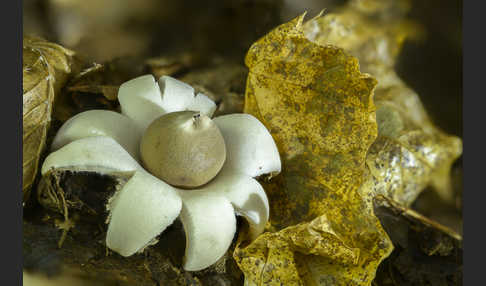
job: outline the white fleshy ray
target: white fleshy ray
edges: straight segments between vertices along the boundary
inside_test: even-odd
[[[162,106],[166,112],[174,112],[187,110],[187,108],[192,101],[194,97],[194,88],[187,84],[183,82],[169,76],[161,76],[158,81],[159,85],[162,95]]]
[[[216,109],[215,103],[205,95],[199,94],[195,97],[194,90],[190,85],[169,76],[162,76],[157,83],[152,75],[144,75],[126,82],[120,86],[118,94],[118,99],[120,103],[122,113],[126,115],[135,121],[143,132],[151,122],[165,113],[189,110],[194,111],[199,111],[204,114],[211,117]]]
[[[160,116],[166,113],[166,112],[162,106],[162,98],[159,86],[152,75],[144,75],[123,83],[120,87],[118,93],[118,99],[120,103],[122,113],[134,120],[142,130],[145,130],[148,125],[154,120]]]
[[[246,114],[231,114],[214,119],[224,137],[227,151],[226,161],[219,175],[206,185],[197,190],[180,190],[169,185],[145,171],[133,157],[138,158],[138,141],[146,128],[153,120],[166,113],[187,110],[196,111],[211,116],[216,109],[214,102],[203,94],[194,95],[194,89],[188,85],[170,77],[161,77],[158,84],[150,74],[124,83],[119,89],[119,98],[123,115],[116,115],[112,112],[90,111],[69,120],[60,130],[53,144],[53,149],[58,149],[47,157],[42,168],[43,175],[54,169],[77,171],[93,171],[99,173],[124,175],[129,179],[111,199],[106,208],[110,211],[106,246],[124,256],[129,256],[156,242],[156,237],[179,216],[186,232],[186,251],[183,269],[196,272],[213,264],[224,255],[230,246],[236,231],[236,221],[235,214],[244,216],[249,223],[252,240],[263,231],[269,216],[268,200],[262,186],[253,177],[268,173],[278,173],[282,169],[277,148],[268,130],[253,116]]]
[[[186,246],[184,263],[183,268],[188,271],[197,271],[205,268],[213,264],[224,255],[230,246],[236,230],[236,220],[233,207],[229,201],[222,195],[202,190],[180,190],[179,193],[182,198],[183,204],[180,218],[183,224],[186,235]]]
[[[194,111],[198,111],[205,115],[209,116],[207,117],[212,117],[212,116],[215,111],[217,107],[215,103],[208,97],[202,93],[198,93],[192,100],[187,108],[187,110]]]
[[[210,117],[211,117],[216,109],[216,105],[212,100],[202,93],[199,93],[195,96],[194,88],[183,82],[168,76],[163,76],[158,80],[162,95],[162,106],[166,112],[174,112],[190,110],[191,111],[198,111]]]
[[[64,123],[57,133],[51,146],[52,151],[57,150],[67,144],[76,140],[88,137],[103,136],[111,137],[121,145],[133,157],[138,160],[139,156],[139,141],[141,136],[141,132],[135,122],[126,116],[116,112],[105,110],[90,110],[76,115]]]
[[[219,128],[224,138],[227,152],[227,157],[223,169],[235,173],[242,173],[252,177],[256,177],[268,173],[279,173],[281,170],[281,162],[277,147],[271,135],[264,125],[257,119],[253,116],[248,114],[230,114],[217,117],[213,119]]]
[[[174,188],[155,177],[144,171],[140,171],[135,173],[116,195],[116,196],[109,206],[110,210],[110,220],[107,233],[106,242],[107,247],[124,256],[129,256],[143,249],[148,245],[176,219],[180,212],[182,204],[181,200]]]
[[[204,190],[214,193],[218,193],[226,197],[232,204],[237,214],[243,216],[248,221],[249,225],[250,239],[255,239],[258,235],[262,233],[269,218],[269,202],[263,187],[254,179],[246,175],[234,173],[228,173],[224,168],[215,179],[204,188]]]
[[[124,174],[131,173],[142,168],[130,155],[127,151],[112,138],[103,136],[90,137],[79,139],[68,144],[56,151],[48,155],[43,164],[41,173],[44,175],[54,169],[65,169],[73,171],[95,171],[99,173],[120,174]]]

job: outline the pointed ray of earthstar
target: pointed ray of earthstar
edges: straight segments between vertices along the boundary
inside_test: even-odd
[[[141,131],[133,120],[126,116],[116,112],[105,110],[90,110],[78,114],[66,121],[58,131],[51,146],[51,150],[55,151],[69,143],[82,138],[98,136],[105,136],[110,137],[122,146],[134,158],[138,160],[139,156],[139,140],[141,137]]]
[[[136,160],[132,158],[128,152],[112,138],[104,136],[84,138],[71,142],[58,150],[48,155],[43,164],[41,172],[44,175],[53,170],[67,170],[75,172],[84,171],[101,173],[102,174],[129,174],[139,170],[143,170]]]
[[[223,256],[230,246],[236,231],[236,220],[233,208],[231,204],[224,196],[203,190],[181,190],[179,193],[183,201],[183,205],[180,217],[183,224],[186,235],[186,247],[183,268],[188,271],[196,271],[201,270],[213,264]]]
[[[109,224],[106,239],[106,244],[109,248],[126,257],[134,254],[142,250],[147,246],[153,243],[155,237],[165,230],[167,226],[171,225],[180,213],[182,204],[181,200],[174,188],[143,170],[136,172],[112,199],[107,207],[110,211]]]
[[[236,173],[243,173],[249,176],[254,177],[270,173],[279,173],[281,170],[281,163],[279,153],[276,145],[272,137],[266,127],[257,119],[253,116],[248,114],[230,114],[217,117],[213,119],[216,124],[219,128],[224,137],[227,151],[227,159],[224,167]]]

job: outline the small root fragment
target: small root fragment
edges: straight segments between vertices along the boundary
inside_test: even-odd
[[[63,230],[60,240],[58,242],[58,248],[62,248],[62,246],[64,242],[68,232],[75,225],[73,221],[69,219],[68,212],[67,204],[64,196],[64,192],[61,186],[60,187],[59,179],[60,178],[56,177],[56,185],[58,189],[58,192],[62,200],[63,213],[64,217],[64,221],[56,220],[55,223],[56,227]]]

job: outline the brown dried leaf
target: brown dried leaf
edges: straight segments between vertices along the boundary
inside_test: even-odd
[[[91,109],[103,109],[116,110],[119,104],[117,98],[119,86],[124,82],[129,80],[142,74],[143,70],[143,65],[139,63],[138,59],[127,57],[127,58],[111,60],[102,64],[95,63],[86,67],[73,77],[66,85],[66,96],[62,97],[60,101],[56,106],[54,116],[59,121],[63,122],[78,113],[84,111]]]
[[[117,101],[118,85],[103,84],[102,80],[105,76],[103,74],[105,70],[105,66],[100,64],[95,63],[93,66],[87,68],[80,72],[73,80],[67,90],[71,92],[76,92],[96,93],[101,94],[107,98],[108,100]]]
[[[151,58],[145,61],[146,64],[151,73],[157,78],[159,78],[164,75],[171,76],[175,74],[183,71],[194,65],[194,56],[189,53],[180,53],[180,54],[160,56],[160,57]]]
[[[37,171],[39,159],[44,148],[47,133],[50,123],[53,103],[57,94],[66,81],[68,76],[72,72],[74,52],[56,44],[48,42],[42,39],[26,36],[23,40],[23,184],[24,202],[28,197],[30,188],[34,181]]]
[[[371,205],[365,203],[358,190],[362,182],[366,152],[377,136],[375,109],[372,98],[376,80],[360,72],[357,59],[335,46],[321,46],[307,39],[303,30],[303,16],[276,28],[253,45],[247,54],[246,63],[250,70],[247,82],[245,102],[245,111],[256,116],[267,126],[277,143],[283,163],[282,174],[273,179],[271,183],[264,183],[270,202],[271,209],[269,229],[276,232],[263,234],[247,246],[240,245],[234,255],[244,273],[247,285],[369,285],[373,279],[378,265],[392,251],[392,245],[373,212]]]

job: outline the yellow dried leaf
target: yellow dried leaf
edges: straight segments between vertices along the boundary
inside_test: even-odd
[[[357,60],[342,49],[335,46],[315,44],[303,34],[303,15],[278,27],[252,45],[245,61],[250,70],[247,80],[245,100],[245,112],[255,115],[267,126],[277,143],[282,159],[282,174],[267,182],[263,183],[269,197],[271,209],[269,233],[265,233],[247,246],[241,245],[235,250],[234,257],[244,273],[247,285],[370,285],[379,264],[392,250],[391,242],[373,213],[372,206],[364,201],[358,190],[363,181],[366,152],[377,136],[375,109],[372,98],[376,80],[370,76],[360,72]]]
[[[397,83],[385,89],[377,88],[375,95],[377,107],[377,119],[380,131],[377,139],[371,147],[366,159],[366,164],[369,170],[366,182],[362,187],[362,192],[368,194],[372,197],[378,194],[384,195],[406,206],[410,205],[427,186],[432,186],[443,199],[450,202],[453,200],[453,192],[450,181],[451,164],[462,154],[462,142],[458,137],[449,135],[436,128],[430,121],[416,93],[411,90],[401,81],[397,81]],[[417,121],[414,115],[422,120]]]
[[[44,148],[48,128],[50,123],[53,103],[55,97],[67,79],[72,67],[74,52],[64,48],[56,44],[48,42],[42,39],[30,37],[24,37],[23,42],[23,184],[24,202],[28,197],[30,188],[34,181],[37,171],[39,158]]]
[[[359,59],[362,70],[371,74],[377,78],[378,84],[375,90],[374,101],[377,108],[376,114],[378,127],[378,137],[371,147],[366,158],[367,178],[361,189],[362,193],[368,197],[368,201],[377,194],[381,194],[405,205],[409,206],[426,186],[432,185],[445,200],[452,200],[453,195],[450,184],[450,174],[451,164],[462,154],[462,143],[460,139],[446,134],[434,126],[427,114],[417,94],[406,85],[395,73],[394,66],[403,42],[407,38],[420,38],[423,34],[421,30],[415,23],[397,18],[385,20],[381,17],[368,17],[352,6],[309,22],[304,27],[307,36],[320,45],[332,44],[343,48]],[[379,1],[371,0],[353,4],[359,8],[367,3],[372,4]]]

